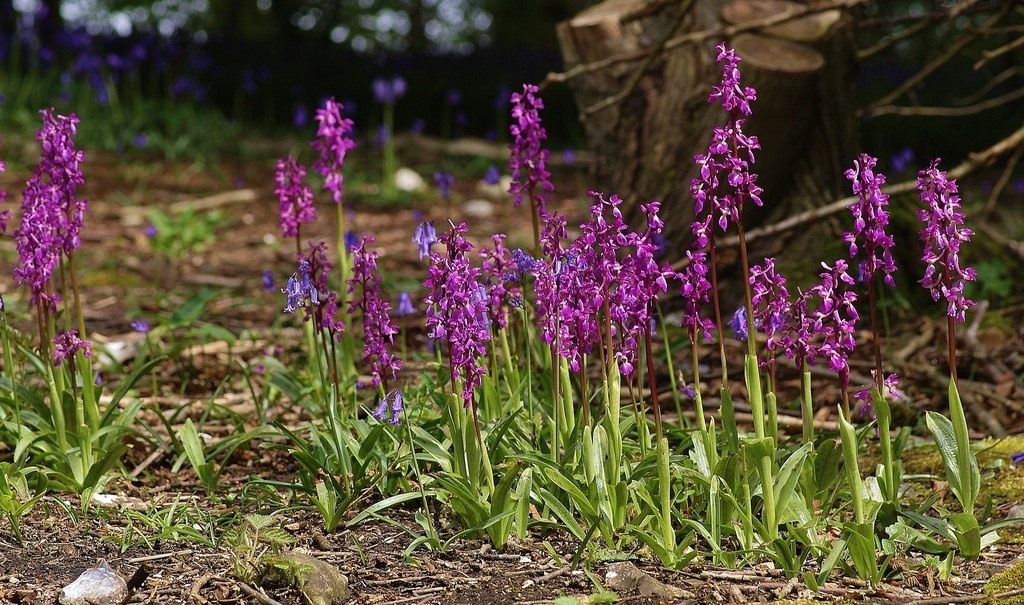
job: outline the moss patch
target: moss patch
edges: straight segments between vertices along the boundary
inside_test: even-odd
[[[1012,566],[992,576],[985,585],[984,592],[991,596],[1014,590],[1024,588],[1024,558],[1017,560]],[[1024,604],[1024,595],[1018,595],[1013,597],[1003,597],[999,601],[1003,605]]]

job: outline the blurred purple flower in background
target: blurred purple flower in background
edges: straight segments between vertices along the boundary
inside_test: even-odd
[[[408,316],[415,313],[415,309],[408,291],[402,291],[399,295],[395,314],[399,316]]]
[[[297,103],[294,108],[293,113],[293,125],[297,128],[302,128],[306,126],[309,120],[308,109],[305,104]]]
[[[486,171],[483,178],[483,182],[488,185],[492,186],[499,185],[501,177],[500,171],[497,166],[492,164]]]
[[[92,353],[91,343],[80,338],[76,330],[68,330],[58,333],[53,340],[54,347],[53,354],[53,361],[55,366],[60,366],[65,359],[73,358],[76,353],[82,352],[85,357],[91,357]]]
[[[547,133],[542,124],[539,111],[545,107],[536,85],[524,84],[522,92],[511,95],[512,109],[509,130],[514,139],[510,147],[509,167],[512,175],[510,191],[513,195],[514,206],[519,207],[525,197],[536,203],[541,215],[547,200],[546,193],[554,190],[546,165],[549,157],[549,151],[542,148],[542,144],[547,138]]]
[[[913,150],[909,147],[905,147],[899,152],[891,158],[890,163],[891,167],[894,172],[901,173],[907,170],[912,164],[915,158]]]
[[[344,190],[344,179],[343,168],[347,154],[357,146],[353,138],[353,121],[342,117],[343,107],[333,97],[326,100],[322,108],[317,110],[315,118],[318,124],[316,138],[310,145],[320,154],[313,167],[324,177],[324,189],[331,192],[332,199],[335,204],[343,204]]]
[[[305,183],[306,175],[306,168],[297,162],[294,158],[290,157],[277,161],[274,180],[275,184],[274,192],[279,202],[279,222],[283,237],[298,237],[300,226],[314,221],[317,216],[312,188]]]
[[[270,270],[263,270],[261,276],[261,283],[262,289],[266,292],[272,292],[275,287],[275,282],[273,272]]]
[[[372,83],[372,90],[375,100],[379,103],[391,105],[395,104],[406,93],[406,82],[401,76],[394,76],[390,79],[382,77],[375,78]]]
[[[344,244],[347,251],[351,251],[358,245],[360,240],[358,235],[355,231],[350,229],[345,232],[344,237]]]
[[[433,178],[435,184],[439,190],[442,198],[447,202],[450,198],[451,187],[454,185],[455,180],[452,175],[444,171],[436,171]]]
[[[151,328],[149,324],[146,320],[142,319],[138,319],[131,322],[130,325],[133,331],[142,334],[147,334]]]

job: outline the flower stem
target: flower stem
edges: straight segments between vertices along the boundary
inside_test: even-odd
[[[880,341],[880,334],[878,326],[877,315],[876,288],[875,280],[873,277],[868,283],[868,289],[869,307],[875,365],[875,385],[881,394],[883,390],[883,376]]]
[[[659,445],[663,437],[661,411],[661,407],[656,384],[652,346],[652,340],[649,326],[644,327],[644,339],[646,359],[646,366],[648,378],[648,385],[651,395],[651,406],[653,410],[655,423],[656,435]]]
[[[690,327],[691,353],[691,357],[694,386],[694,395],[695,409],[697,424],[702,434],[707,433],[707,426],[703,407],[700,383],[699,358],[699,345],[697,332],[695,327]]]

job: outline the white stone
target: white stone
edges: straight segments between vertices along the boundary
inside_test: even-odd
[[[404,192],[419,192],[426,190],[426,183],[422,176],[410,168],[404,167],[400,167],[396,172],[394,176],[394,183],[397,189]]]
[[[127,600],[128,592],[126,581],[118,574],[111,569],[105,560],[101,560],[97,567],[85,570],[77,579],[62,590],[59,599],[60,605],[120,605]]]
[[[463,212],[466,216],[476,218],[488,218],[494,215],[494,206],[492,202],[481,199],[473,199],[463,203]]]

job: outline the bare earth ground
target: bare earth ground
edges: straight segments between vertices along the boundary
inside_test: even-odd
[[[86,196],[91,200],[84,245],[85,304],[91,329],[96,340],[133,340],[128,324],[131,318],[166,314],[202,286],[224,291],[208,308],[208,319],[245,336],[235,347],[235,354],[250,358],[272,345],[294,346],[300,339],[271,325],[296,325],[280,318],[280,295],[260,292],[260,272],[271,268],[279,282],[292,270],[292,246],[276,241],[276,204],[271,191],[272,161],[214,167],[174,166],[108,156],[89,160]],[[0,603],[54,603],[61,587],[104,558],[126,578],[140,571],[141,584],[131,597],[132,603],[301,603],[301,596],[292,589],[264,587],[272,602],[243,589],[231,574],[232,551],[176,538],[175,527],[190,527],[202,535],[220,534],[232,511],[241,514],[239,493],[252,476],[288,480],[295,469],[290,458],[278,449],[239,449],[227,467],[216,495],[208,496],[187,465],[173,473],[174,454],[157,451],[140,439],[125,463],[136,479],[116,479],[103,491],[122,497],[123,502],[168,512],[170,529],[149,527],[125,512],[96,505],[81,517],[77,499],[48,494],[24,522],[24,543],[19,545],[5,525],[0,525]],[[349,577],[353,603],[434,603],[445,604],[546,603],[560,595],[589,595],[595,588],[584,572],[566,569],[577,545],[556,534],[536,534],[500,553],[469,540],[442,554],[419,550],[407,561],[401,555],[410,538],[396,527],[373,521],[325,535],[319,517],[306,511],[285,510],[281,525],[315,556],[337,565]],[[1016,538],[987,551],[979,562],[957,564],[954,582],[941,583],[931,571],[915,569],[914,561],[895,561],[903,576],[872,591],[853,579],[837,579],[815,594],[766,566],[744,573],[696,566],[672,573],[638,552],[633,563],[663,581],[687,592],[678,602],[739,603],[801,598],[907,604],[979,601],[984,580],[1019,558],[1024,550]],[[979,322],[968,335],[966,356],[974,356],[977,373],[963,381],[974,402],[972,426],[988,432],[1020,433],[1024,427],[1024,406],[1016,379],[1024,370],[1020,327],[1024,308],[1000,310],[997,327]],[[146,209],[191,201],[215,206],[233,218],[211,247],[176,266],[152,253],[144,233]],[[153,394],[146,383],[139,386],[145,399],[163,412],[187,405],[185,417],[200,417],[233,361],[214,344],[194,349],[196,370],[182,390],[181,365],[172,359],[159,369],[160,394]],[[891,344],[911,398],[938,409],[943,386],[936,373],[944,347],[942,325],[925,318],[906,323]],[[351,195],[356,212],[355,229],[376,235],[384,274],[404,276],[404,284],[421,280],[423,268],[409,239],[418,216],[412,207],[376,208],[361,204],[358,190]],[[474,235],[481,239],[495,231],[510,231],[510,245],[525,245],[530,238],[527,214],[502,201],[469,221]],[[213,400],[252,418],[253,406],[241,384],[233,384]],[[333,239],[333,209],[320,205],[321,221],[303,237]],[[994,489],[1000,513],[1024,497],[1008,489]],[[425,213],[439,224],[462,209],[457,201],[450,211],[439,203]],[[1020,473],[1012,466],[994,470],[993,484],[1005,487]],[[560,191],[580,191],[578,174],[560,173]],[[10,238],[0,239],[0,257],[9,268],[15,257]],[[559,207],[579,219],[584,211],[579,201],[562,200]],[[656,598],[622,593],[619,603],[658,603]],[[476,197],[473,184],[459,184],[459,200]],[[397,522],[414,525],[410,512],[389,512]],[[0,186],[16,192],[15,174],[6,174]],[[603,582],[608,564],[595,564],[591,572]],[[5,268],[0,284],[5,292],[14,292]],[[7,297],[8,308],[16,308],[18,294]],[[152,412],[147,417],[156,431],[162,431]],[[907,409],[908,423],[923,410]],[[793,389],[795,374],[782,382]],[[865,375],[870,363],[857,366]],[[556,561],[545,541],[559,554]],[[251,187],[253,195],[237,193]]]

